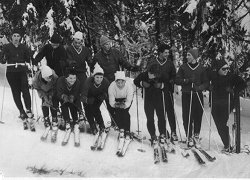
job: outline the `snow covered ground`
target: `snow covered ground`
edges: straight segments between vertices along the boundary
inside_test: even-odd
[[[168,154],[168,163],[153,164],[153,151],[148,142],[140,143],[134,140],[130,145],[125,157],[121,158],[116,156],[117,138],[118,132],[111,130],[104,150],[100,152],[98,151],[91,151],[90,148],[93,142],[93,136],[86,133],[81,133],[81,147],[74,147],[72,135],[68,145],[64,147],[60,145],[63,137],[63,132],[59,130],[58,141],[54,144],[50,143],[49,138],[47,142],[41,142],[40,139],[44,129],[43,124],[40,120],[36,124],[37,132],[24,131],[21,120],[17,118],[19,114],[14,104],[8,84],[5,90],[4,102],[2,101],[4,78],[3,67],[1,64],[0,69],[0,102],[4,104],[3,109],[3,120],[6,124],[0,124],[0,171],[4,177],[66,177],[111,178],[208,178],[250,178],[250,156],[245,153],[227,155],[221,154],[218,148],[222,149],[223,146],[213,122],[212,127],[211,146],[208,152],[217,159],[212,163],[204,159],[207,164],[203,166],[199,165],[193,155],[187,158],[182,157],[180,148],[177,145],[175,154]],[[247,144],[250,144],[250,124],[249,117],[242,117],[242,147]],[[146,127],[146,121],[143,106],[143,100],[139,95],[139,111],[140,129],[143,135],[149,137]],[[203,149],[208,149],[209,124],[204,114],[201,133]],[[175,95],[175,107],[178,123],[180,127],[182,138],[184,137],[184,130],[182,125],[180,96]],[[135,98],[133,104],[130,110],[131,116],[131,127],[133,131],[137,131],[136,100]],[[41,115],[40,105],[41,103],[35,91],[34,106],[35,117]],[[109,117],[105,107],[101,106],[105,121],[109,121]],[[205,104],[206,114],[209,121],[209,109],[206,102]],[[233,118],[231,114],[229,124],[232,124]],[[145,152],[137,151],[142,148]]]

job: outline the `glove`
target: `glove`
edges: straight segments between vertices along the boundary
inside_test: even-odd
[[[145,81],[141,81],[141,83],[140,83],[142,87],[147,88],[151,87],[150,86],[150,83],[149,83]]]
[[[125,103],[120,103],[120,104],[119,108],[124,109],[125,109]]]
[[[226,91],[229,93],[233,93],[234,92],[232,88],[230,87],[226,87]]]
[[[65,103],[69,102],[69,96],[68,96],[65,94],[64,93],[61,97],[61,98],[63,101],[63,103]]]
[[[42,106],[50,107],[53,106],[52,99],[52,97],[50,96],[46,96],[44,97],[43,98],[43,102]]]
[[[96,98],[100,101],[101,102],[107,98],[107,94],[105,93],[100,95]]]
[[[139,66],[134,66],[130,68],[130,71],[134,72],[141,71],[141,67]]]
[[[94,103],[95,99],[94,97],[91,97],[87,99],[87,104],[91,104],[90,105]]]
[[[165,84],[161,83],[157,82],[159,83],[154,83],[154,87],[158,89],[163,89],[164,85]]]
[[[195,78],[194,77],[190,78],[184,79],[184,84],[190,84],[195,82]]]
[[[116,102],[114,105],[115,108],[120,108],[120,104],[122,104],[120,102]]]
[[[74,95],[70,95],[69,98],[69,102],[72,103],[74,102]]]

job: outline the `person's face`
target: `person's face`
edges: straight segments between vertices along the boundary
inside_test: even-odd
[[[66,79],[68,84],[71,86],[76,82],[76,75],[71,74],[70,73]]]
[[[160,58],[165,59],[167,59],[169,55],[169,51],[170,50],[166,49],[161,53],[160,54]]]
[[[226,76],[229,71],[229,67],[226,63],[223,67],[222,66],[218,72],[219,75]]]
[[[127,81],[119,79],[117,81],[116,79],[116,84],[119,89],[123,89],[125,85],[125,82]]]
[[[103,79],[103,75],[95,75],[94,77],[94,81],[96,85],[102,84],[101,83]]]
[[[111,43],[109,42],[105,43],[103,46],[103,50],[105,51],[109,51],[111,47]]]
[[[48,82],[50,82],[52,80],[53,76],[51,75],[52,76],[44,77],[43,79]]]
[[[20,34],[16,33],[15,32],[12,36],[12,41],[14,44],[18,44],[19,43],[21,38]]]
[[[51,43],[52,48],[55,49],[59,47],[59,43]]]
[[[80,48],[82,46],[83,42],[83,40],[75,38],[73,42],[73,43],[76,48]]]
[[[196,63],[196,58],[195,60],[191,53],[187,53],[187,57],[188,63],[192,63],[192,64]]]
[[[148,75],[149,79],[152,79],[156,78],[155,74],[153,74],[149,72],[148,71]]]

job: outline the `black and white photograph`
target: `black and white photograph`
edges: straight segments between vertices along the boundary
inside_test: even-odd
[[[250,0],[0,0],[0,180],[7,178],[113,178],[117,179],[138,178],[142,179],[161,178],[217,178],[250,178],[250,22]]]

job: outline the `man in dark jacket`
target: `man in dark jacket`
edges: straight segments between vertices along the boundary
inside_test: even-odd
[[[50,43],[46,44],[36,56],[34,60],[33,64],[36,65],[45,57],[47,62],[47,66],[48,66],[55,71],[55,72],[58,76],[59,77],[65,74],[64,73],[64,72],[66,64],[66,60],[67,56],[66,55],[66,51],[61,43],[61,38],[59,34],[55,33],[51,36]]]
[[[20,30],[18,29],[14,29],[12,33],[12,41],[9,43],[3,46],[3,50],[0,54],[0,59],[1,63],[7,63],[7,68],[6,77],[9,83],[15,103],[20,113],[20,118],[24,120],[28,117],[32,117],[33,115],[31,111],[31,97],[29,91],[27,75],[27,71],[28,69],[26,65],[26,63],[30,63],[30,51],[24,44],[20,44],[21,34],[22,34]],[[21,94],[22,94],[24,102],[27,112],[25,112],[23,106],[21,98]],[[25,120],[24,122],[24,127],[25,125]]]
[[[93,58],[93,62],[91,66],[91,72],[94,68],[94,66],[98,61],[98,63],[104,71],[104,77],[106,77],[107,78],[109,82],[113,82],[115,79],[115,73],[120,70],[120,67],[125,68],[128,70],[133,71],[138,71],[141,69],[140,68],[136,66],[132,66],[117,49],[111,48],[111,41],[108,37],[104,36],[103,35],[100,39],[100,43],[101,49],[98,53],[95,54]],[[106,101],[107,106],[108,110],[109,111],[111,116],[114,117],[114,110],[110,105],[108,101]]]

